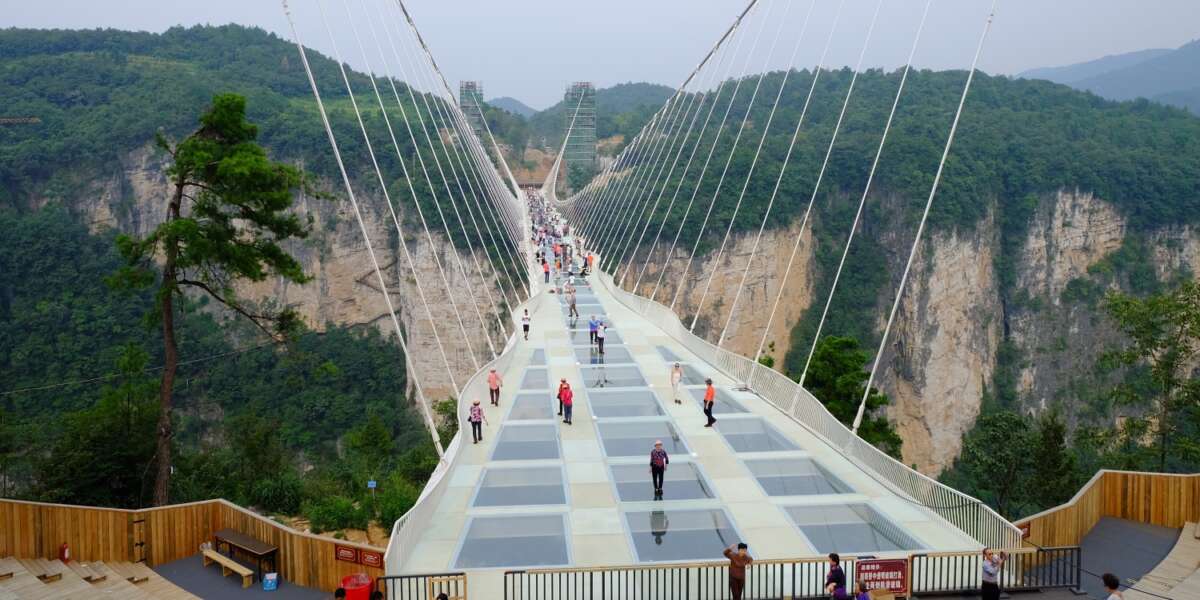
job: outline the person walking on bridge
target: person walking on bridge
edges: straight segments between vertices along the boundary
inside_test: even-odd
[[[471,425],[472,432],[474,443],[477,444],[483,440],[482,429],[483,424],[486,423],[486,417],[480,405],[480,402],[477,398],[470,407],[468,419]]]
[[[568,425],[572,425],[573,401],[573,392],[569,384],[564,379],[560,393],[560,399],[562,407],[563,422]]]
[[[577,300],[576,291],[573,286],[569,286],[567,293],[567,300],[569,308],[569,312],[568,316],[572,318],[579,318],[579,315],[576,304]]]
[[[550,266],[549,261],[544,258],[542,260],[542,265],[544,276],[544,283],[548,284],[550,280]]]
[[[715,424],[716,420],[713,415],[713,410],[715,403],[715,390],[711,377],[705,380],[706,386],[703,403],[703,409],[708,421],[705,427],[711,427]]]
[[[676,361],[670,373],[670,382],[672,390],[673,399],[676,404],[682,404],[682,403],[679,397],[679,387],[684,374],[680,363]]]
[[[662,500],[664,483],[665,471],[669,462],[669,457],[663,446],[662,440],[656,440],[653,448],[650,453],[650,470],[652,477],[652,483],[654,487],[654,500]]]
[[[746,580],[746,568],[754,560],[748,553],[747,543],[741,542],[727,548],[722,552],[729,561],[729,584],[732,600],[741,600]]]
[[[499,406],[500,396],[500,392],[503,381],[502,378],[495,368],[491,368],[487,377],[491,404],[495,406]]]
[[[602,320],[598,325],[596,333],[596,338],[598,349],[598,354],[603,357],[604,354],[604,344],[606,336],[606,331],[607,327]]]
[[[527,309],[525,309],[521,320],[523,331],[524,336],[524,340],[528,341],[531,320]]]
[[[595,315],[591,315],[588,322],[589,332],[589,346],[594,346],[596,343],[597,334],[599,325],[600,324]]]

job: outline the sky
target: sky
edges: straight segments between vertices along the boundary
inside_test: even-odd
[[[571,0],[406,0],[407,6],[452,87],[462,79],[481,80],[487,98],[510,95],[540,110],[560,100],[565,86],[575,80],[593,81],[599,88],[629,81],[648,81],[677,87],[746,5],[746,0],[606,0],[602,3]],[[1013,74],[1032,68],[1068,64],[1146,48],[1174,48],[1200,37],[1200,0],[999,0],[995,20],[979,64],[989,74]],[[906,62],[925,4],[925,0],[846,0],[842,14],[837,15],[838,0],[761,0],[735,37],[710,65],[707,77],[791,65],[811,67],[819,62],[826,39],[832,39],[824,66],[857,65],[861,53],[864,67],[894,68]],[[40,0],[0,14],[0,27],[67,28],[107,27],[158,32],[175,25],[236,23],[261,27],[291,39],[281,4],[273,0]],[[968,67],[992,0],[933,0],[914,60],[917,66],[939,69]],[[330,47],[315,0],[290,0],[304,44],[329,54]],[[353,41],[344,22],[331,18],[337,42],[351,66],[364,66],[352,56]],[[357,6],[364,0],[320,0],[331,15],[345,17],[342,2]],[[867,32],[877,3],[881,8],[866,51]]]

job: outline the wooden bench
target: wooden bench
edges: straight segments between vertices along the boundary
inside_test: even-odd
[[[231,572],[236,573],[242,577],[242,588],[249,588],[253,582],[254,572],[253,570],[240,564],[231,558],[224,555],[212,549],[205,549],[202,554],[203,559],[203,563],[206,567],[213,562],[217,563],[222,567],[222,576],[226,576]]]

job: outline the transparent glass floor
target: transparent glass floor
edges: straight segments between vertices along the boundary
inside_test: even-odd
[[[513,400],[513,405],[508,416],[508,420],[545,420],[554,418],[555,414],[554,398],[547,390],[538,392],[523,392],[516,395]]]
[[[690,364],[682,363],[683,377],[681,383],[684,385],[705,385],[708,377]]]
[[[597,425],[603,448],[608,457],[627,456],[643,456],[647,458],[646,468],[648,473],[648,460],[655,441],[661,440],[668,455],[675,453],[688,453],[688,448],[671,423],[664,420],[654,421],[606,422],[601,421]]]
[[[501,429],[491,459],[495,461],[512,460],[523,460],[556,459],[560,457],[560,453],[557,426],[553,424],[506,424]]]
[[[588,345],[590,342],[589,330],[588,330],[586,317],[577,322],[576,327],[568,330],[568,336],[573,345]],[[606,352],[610,345],[623,343],[623,339],[619,333],[610,327],[606,332]]]
[[[792,458],[776,458],[750,459],[743,461],[768,495],[777,496],[849,493],[853,490],[834,475],[829,473],[812,459],[796,457]]]
[[[704,560],[709,559],[720,559],[724,549],[741,540],[724,510],[717,509],[660,509],[662,510],[627,512],[625,518],[639,562]]]
[[[599,418],[616,417],[639,417],[662,416],[664,412],[654,393],[648,390],[640,389],[631,390],[595,390],[587,392],[587,396],[592,414]]]
[[[529,366],[544,366],[547,364],[546,359],[545,350],[539,348],[533,352],[529,361]]]
[[[520,385],[520,390],[532,390],[539,389],[544,390],[549,388],[549,376],[548,369],[543,367],[528,367],[525,371],[522,377]]]
[[[672,350],[670,348],[663,346],[656,346],[656,349],[663,359],[668,362],[683,362],[682,358]]]
[[[734,399],[730,393],[724,389],[715,387],[716,392],[713,410],[713,414],[732,414],[747,413],[748,411],[741,403]],[[703,400],[706,388],[704,387],[689,387],[688,392],[690,393],[697,405],[703,408]]]
[[[566,537],[566,526],[563,514],[528,516],[494,516],[473,518],[462,541],[455,563],[457,569],[473,568],[550,566],[567,565],[570,561]]]
[[[576,286],[576,301],[577,307],[581,307],[583,305],[600,305],[597,295],[590,291],[586,291],[578,286]],[[559,296],[560,303],[564,305],[568,303],[566,294],[565,293]]]
[[[762,452],[798,450],[798,446],[779,432],[761,417],[735,418],[719,419],[714,426],[736,452]]]
[[[623,387],[644,387],[648,385],[638,368],[632,365],[616,366],[597,365],[593,366],[581,366],[580,370],[583,378],[585,387],[590,388]]]
[[[560,466],[486,468],[473,501],[475,507],[533,505],[557,505],[566,503],[566,494],[563,483],[563,473]]]
[[[707,499],[715,497],[711,487],[696,466],[689,462],[679,462],[669,464],[664,474],[663,491],[663,500]],[[611,465],[612,475],[617,489],[619,500],[625,502],[650,501],[654,500],[654,492],[648,464],[640,462],[635,464],[627,464]]]
[[[584,303],[577,297],[576,308],[581,318],[585,320],[593,315],[600,317],[601,316],[607,316],[603,305],[596,303]],[[565,300],[561,302],[561,311],[565,314],[570,310]]]
[[[598,354],[596,346],[576,346],[574,350],[575,354],[577,360],[584,364],[599,364],[630,363],[634,362],[633,358],[627,347],[620,345],[614,345],[606,340],[605,351],[604,355]]]
[[[784,508],[789,517],[808,539],[818,552],[861,553],[867,552],[923,549],[922,545],[900,528],[865,504],[814,506],[793,506]]]

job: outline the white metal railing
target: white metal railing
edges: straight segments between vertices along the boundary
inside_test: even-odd
[[[1022,538],[1019,529],[981,501],[938,482],[903,464],[857,436],[838,420],[808,391],[784,375],[751,359],[714,345],[687,330],[673,311],[664,305],[629,292],[615,285],[611,275],[597,270],[596,278],[620,302],[646,319],[698,357],[731,378],[745,385],[758,395],[848,458],[866,473],[902,496],[929,509],[983,545],[993,547],[1018,547]]]
[[[512,364],[516,353],[518,334],[514,331],[502,352],[493,360],[482,366],[461,388],[461,397],[456,399],[458,403],[457,410],[459,429],[447,447],[442,458],[413,507],[394,523],[385,556],[385,572],[389,574],[400,574],[408,554],[415,549],[420,537],[432,519],[449,480],[448,474],[458,463],[465,434],[462,426],[466,424],[471,399],[484,396],[486,389],[486,374],[493,368],[502,373]],[[537,293],[514,308],[514,318],[527,308],[532,312],[538,307],[545,297],[545,293]],[[531,283],[536,280],[531,277]]]

